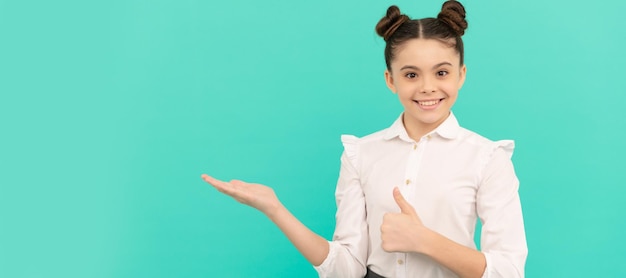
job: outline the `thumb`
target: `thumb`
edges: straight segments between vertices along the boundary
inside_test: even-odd
[[[393,188],[393,196],[401,211],[401,213],[410,215],[414,216],[418,216],[414,208],[405,200],[398,187]]]

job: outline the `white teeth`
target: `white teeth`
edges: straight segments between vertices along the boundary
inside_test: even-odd
[[[428,101],[418,101],[419,104],[425,106],[431,106],[436,104],[440,101],[438,100],[432,100]]]

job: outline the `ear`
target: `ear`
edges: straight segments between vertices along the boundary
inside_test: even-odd
[[[459,76],[459,82],[458,89],[460,90],[462,87],[464,83],[466,76],[466,71],[467,69],[465,64],[461,66]]]
[[[393,80],[393,78],[390,71],[387,68],[384,73],[385,81],[387,86],[394,94],[397,93]]]

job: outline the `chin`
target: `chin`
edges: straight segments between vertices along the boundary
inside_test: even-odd
[[[419,112],[410,114],[410,116],[420,123],[427,125],[437,124],[444,121],[447,116],[449,115],[449,111],[439,112],[432,111],[432,112],[425,113],[421,111]]]

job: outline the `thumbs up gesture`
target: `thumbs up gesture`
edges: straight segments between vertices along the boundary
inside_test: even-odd
[[[396,186],[393,191],[393,196],[400,209],[400,213],[386,213],[383,218],[383,222],[381,226],[382,249],[388,252],[422,252],[424,245],[423,237],[427,229],[423,224],[416,211],[404,198]]]

